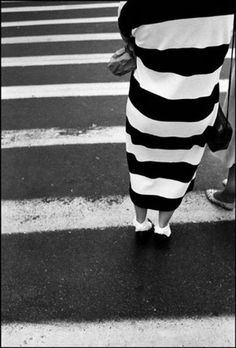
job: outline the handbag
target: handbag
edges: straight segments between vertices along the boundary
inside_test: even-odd
[[[129,49],[128,45],[125,46],[115,52],[112,56],[107,66],[110,71],[115,75],[118,76],[122,76],[136,69],[136,58],[134,52]]]
[[[230,67],[229,77],[229,81],[227,102],[227,106],[226,117],[219,103],[219,106],[215,122],[213,126],[208,128],[207,139],[207,144],[211,151],[214,152],[221,150],[226,150],[228,147],[232,137],[233,131],[232,127],[228,119],[229,107],[230,98],[232,67],[233,56],[234,44],[234,38],[235,34],[233,29],[232,49]]]

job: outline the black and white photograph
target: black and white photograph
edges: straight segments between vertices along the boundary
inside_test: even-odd
[[[232,0],[222,2],[192,1],[148,1],[138,0],[114,1],[0,0],[1,4],[1,297],[1,347],[235,347],[235,34],[235,5]]]

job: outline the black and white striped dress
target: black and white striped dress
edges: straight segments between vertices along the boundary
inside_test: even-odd
[[[168,211],[176,209],[180,204],[185,194],[192,189],[198,166],[202,158],[206,144],[205,136],[207,128],[214,124],[219,102],[219,78],[222,65],[229,46],[232,35],[234,17],[231,3],[227,6],[227,1],[222,5],[222,9],[213,9],[209,11],[203,6],[174,9],[168,4],[159,8],[154,6],[156,2],[127,0],[120,3],[118,22],[121,34],[127,37],[133,36],[135,41],[135,52],[137,56],[137,68],[131,75],[129,95],[127,103],[126,134],[126,145],[128,164],[130,175],[130,197],[134,204],[140,207],[157,210]]]

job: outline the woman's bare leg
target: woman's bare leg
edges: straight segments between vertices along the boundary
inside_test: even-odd
[[[171,211],[160,211],[159,214],[159,227],[163,228],[167,226],[172,216],[175,211],[175,210]]]
[[[233,203],[235,200],[235,164],[229,169],[227,181],[225,188],[222,190],[217,191],[214,195],[215,198],[221,201],[223,201],[229,203]]]
[[[139,207],[135,205],[134,205],[136,216],[136,218],[137,222],[142,223],[145,221],[147,214],[147,209]]]

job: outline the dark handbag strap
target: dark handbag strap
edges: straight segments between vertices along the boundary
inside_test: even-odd
[[[233,32],[232,41],[232,45],[231,56],[230,63],[229,80],[228,90],[227,101],[227,105],[226,118],[228,121],[229,112],[230,96],[231,86],[232,74],[233,58],[233,54],[235,43],[235,15],[234,17]]]

